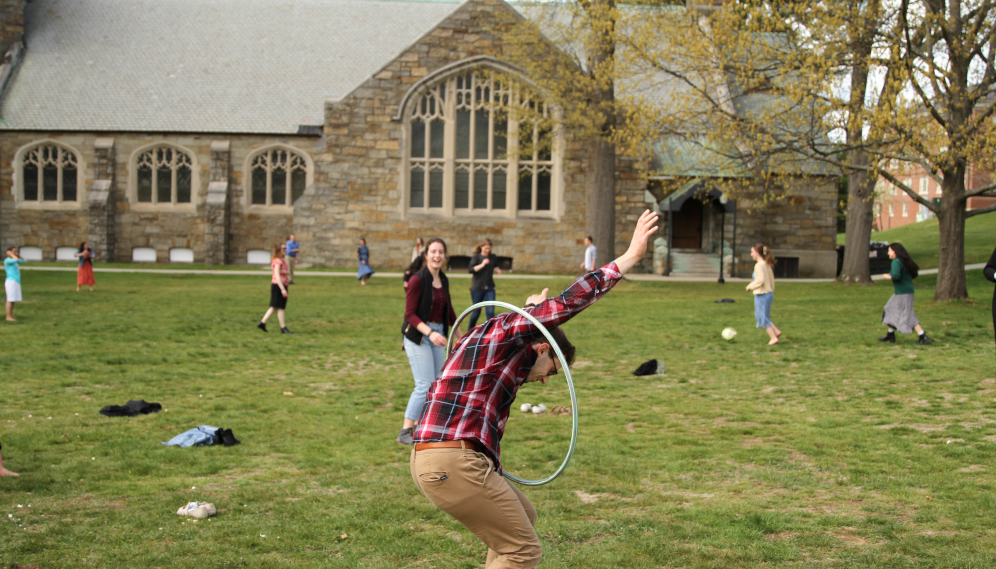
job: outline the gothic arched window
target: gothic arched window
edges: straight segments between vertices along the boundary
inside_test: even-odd
[[[19,162],[21,187],[20,199],[29,202],[78,202],[79,158],[76,152],[58,144],[45,142],[23,152]]]
[[[408,210],[472,215],[491,214],[510,216],[530,212],[552,215],[555,172],[553,122],[547,105],[496,75],[482,72],[472,72],[449,77],[431,88],[412,104],[408,118],[405,183]]]
[[[305,191],[308,181],[308,162],[303,155],[285,147],[276,147],[261,151],[250,159],[250,205],[268,205],[291,206]]]
[[[158,146],[139,154],[135,160],[136,184],[136,200],[140,203],[167,204],[188,204],[192,202],[193,184],[193,169],[191,156],[184,151],[171,146]]]

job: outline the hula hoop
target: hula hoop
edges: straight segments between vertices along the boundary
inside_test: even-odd
[[[572,405],[572,430],[569,448],[565,459],[556,471],[548,477],[538,480],[526,480],[513,475],[505,471],[504,476],[520,484],[527,486],[539,486],[550,482],[560,475],[568,464],[575,450],[579,425],[576,393],[569,368],[566,359],[558,345],[547,329],[532,315],[520,308],[510,304],[498,301],[483,301],[468,308],[460,314],[450,331],[446,347],[447,359],[452,348],[454,332],[465,317],[473,310],[488,306],[500,307],[517,313],[531,321],[543,334],[558,357],[565,376],[569,391]]]

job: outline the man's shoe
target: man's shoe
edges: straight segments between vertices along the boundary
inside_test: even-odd
[[[399,444],[406,445],[413,445],[413,428],[409,428],[407,429],[401,429],[398,436],[396,440]]]
[[[281,333],[284,334],[294,334],[286,327],[282,327],[281,329]]]
[[[896,342],[895,332],[889,332],[884,336],[877,339],[881,342],[885,342],[894,343]]]
[[[257,328],[261,329],[262,331],[267,332],[266,324],[264,322],[260,321],[257,325]]]
[[[919,339],[917,343],[920,345],[927,345],[933,342],[932,341],[926,334],[924,334],[919,337]]]

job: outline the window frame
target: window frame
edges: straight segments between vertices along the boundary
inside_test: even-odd
[[[302,149],[288,144],[280,143],[271,143],[253,149],[246,157],[243,168],[242,197],[242,204],[246,211],[251,211],[255,213],[268,213],[293,214],[294,209],[293,202],[283,205],[270,203],[272,199],[272,172],[267,172],[267,204],[252,204],[252,184],[253,164],[258,157],[265,153],[275,151],[285,151],[303,159],[305,175],[305,191],[314,184],[314,162],[309,153]],[[287,175],[287,200],[291,199],[291,176]]]
[[[919,182],[918,195],[929,195],[929,182],[928,177],[924,176],[919,178]]]
[[[522,210],[518,206],[518,178],[524,162],[518,155],[519,122],[514,109],[522,99],[516,89],[507,87],[496,91],[491,83],[491,101],[507,95],[509,112],[506,117],[506,156],[503,160],[493,153],[495,112],[489,113],[488,158],[475,158],[473,150],[467,158],[457,158],[457,108],[471,111],[471,125],[475,123],[476,98],[469,106],[466,102],[458,103],[458,92],[476,91],[476,79],[473,87],[457,87],[458,79],[469,77],[509,77],[513,83],[520,79],[507,70],[497,70],[486,67],[467,67],[429,79],[411,90],[398,117],[402,123],[402,134],[400,176],[400,208],[404,217],[489,218],[505,219],[526,218],[559,219],[563,214],[563,164],[564,144],[560,114],[554,105],[544,101],[549,119],[552,123],[550,158],[534,168],[547,168],[550,174],[550,210],[536,210],[536,176],[534,172],[531,208]],[[468,207],[456,207],[456,171],[468,171],[472,180],[474,172],[482,168],[488,172],[487,208],[474,207],[474,192],[468,188]],[[431,170],[442,170],[442,207],[431,207],[429,177],[427,173],[422,207],[411,205],[411,171],[419,165]],[[426,135],[425,158],[412,157],[413,121],[420,117],[424,118],[424,132],[431,132],[431,120],[443,121],[443,158],[432,157],[430,135]],[[498,168],[504,168],[506,176],[505,207],[501,209],[494,208],[493,172]],[[431,112],[420,108],[428,95],[434,97],[436,108]],[[436,95],[442,85],[447,96],[441,101]],[[467,135],[474,139],[474,129]]]
[[[197,154],[189,148],[165,141],[161,141],[141,146],[130,154],[128,161],[128,189],[127,194],[130,207],[138,211],[195,211],[201,199],[200,176],[200,168]],[[171,202],[158,202],[156,174],[157,170],[153,168],[152,202],[138,201],[138,182],[139,160],[147,153],[164,148],[184,154],[189,161],[191,174],[190,202],[177,202],[177,192],[176,179],[178,168],[171,168]]]
[[[15,153],[13,162],[14,170],[13,191],[16,207],[22,209],[77,210],[83,208],[86,199],[84,182],[87,163],[83,160],[82,153],[74,147],[56,139],[49,138],[31,142],[19,148]],[[69,152],[76,160],[76,200],[63,200],[64,184],[63,166],[58,167],[57,182],[57,200],[43,200],[44,190],[41,184],[38,188],[38,200],[28,200],[24,198],[24,160],[27,154],[45,146],[56,146],[60,152]],[[43,168],[39,170],[39,176],[42,176]]]

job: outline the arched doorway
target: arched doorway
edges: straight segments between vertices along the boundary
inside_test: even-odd
[[[673,219],[672,246],[676,249],[702,249],[704,204],[698,199],[685,199],[679,211],[675,213]]]

